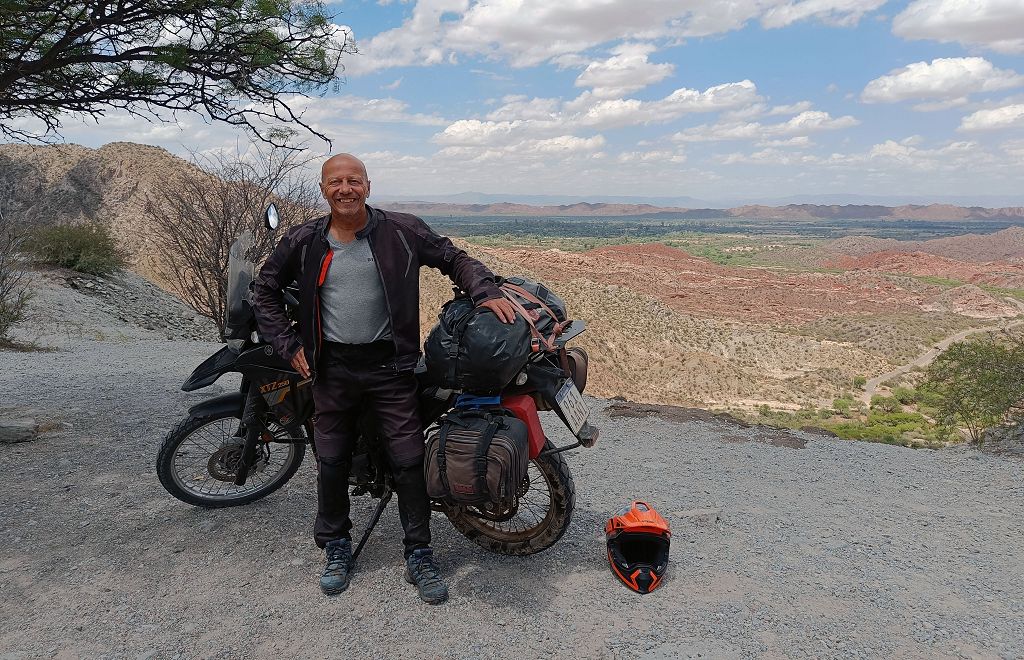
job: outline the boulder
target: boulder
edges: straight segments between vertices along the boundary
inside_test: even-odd
[[[35,439],[37,435],[37,425],[35,420],[31,418],[0,418],[0,443],[9,444],[27,442]]]

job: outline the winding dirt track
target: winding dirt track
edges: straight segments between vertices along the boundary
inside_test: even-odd
[[[933,347],[913,360],[891,371],[868,380],[860,397],[861,401],[868,404],[880,385],[889,380],[906,373],[917,367],[926,367],[937,357],[954,343],[962,341],[968,337],[975,334],[1007,330],[1024,325],[1024,319],[1019,319],[1014,321],[965,330],[949,336],[934,344]],[[1017,306],[1024,314],[1024,303],[1008,296],[1006,300]]]

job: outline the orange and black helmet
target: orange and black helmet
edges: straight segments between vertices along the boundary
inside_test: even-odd
[[[668,522],[648,504],[642,501],[635,501],[607,521],[605,530],[606,534],[608,559],[614,574],[630,588],[642,594],[650,593],[661,584],[667,567],[671,534]]]

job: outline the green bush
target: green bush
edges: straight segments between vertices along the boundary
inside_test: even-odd
[[[897,413],[902,411],[902,406],[900,401],[894,397],[887,397],[879,395],[872,395],[869,408],[873,411],[879,411],[883,413]]]
[[[921,386],[921,391],[938,396],[936,420],[951,431],[964,428],[973,442],[981,444],[986,428],[994,426],[1013,416],[1024,400],[1024,343],[1020,339],[998,336],[988,336],[953,344],[929,365],[925,382]]]
[[[118,249],[114,239],[108,228],[100,223],[93,222],[79,225],[65,225],[41,229],[34,232],[28,244],[29,250],[38,258],[46,263],[96,275],[104,275],[124,268],[124,258]]]
[[[892,397],[904,405],[909,405],[917,402],[918,398],[918,394],[917,391],[911,388],[900,386],[898,386],[892,389]]]
[[[862,375],[858,375],[853,378],[852,384],[854,389],[861,389],[865,386],[867,382],[867,378]]]
[[[834,400],[832,406],[837,413],[844,415],[849,415],[856,402],[850,397],[841,397]]]

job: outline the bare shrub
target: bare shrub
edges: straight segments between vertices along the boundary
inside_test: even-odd
[[[196,312],[215,322],[222,337],[224,332],[229,250],[236,237],[244,231],[249,230],[256,241],[250,256],[258,265],[266,258],[287,227],[305,222],[323,214],[318,208],[321,197],[315,180],[304,167],[310,161],[292,148],[253,145],[248,150],[210,155],[193,154],[192,161],[197,167],[170,180],[147,200],[146,211],[152,221],[156,249],[156,270]],[[279,207],[283,226],[274,233],[263,226],[263,212],[272,201]]]
[[[24,240],[24,233],[19,231],[14,220],[0,209],[0,344],[8,344],[7,335],[12,326],[25,318],[27,304],[31,296],[27,284],[26,261],[21,250]]]

